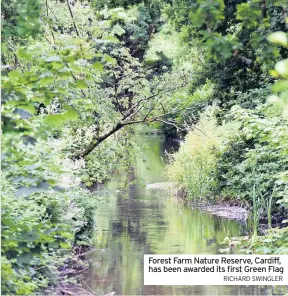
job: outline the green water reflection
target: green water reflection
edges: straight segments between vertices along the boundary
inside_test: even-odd
[[[163,158],[165,149],[170,149],[161,137],[141,137],[140,141],[149,144],[149,148],[142,148],[137,159],[134,169],[128,174],[123,172],[117,174],[117,181],[110,182],[94,194],[105,196],[106,202],[96,210],[96,226],[94,238],[94,246],[97,250],[91,254],[89,278],[85,284],[99,295],[106,294],[115,291],[117,295],[250,295],[265,295],[269,292],[265,288],[242,286],[185,286],[181,287],[175,286],[143,286],[143,254],[216,254],[221,242],[227,236],[239,236],[243,231],[243,227],[233,221],[217,217],[189,208],[170,198],[165,193],[158,191],[146,190],[142,184],[155,183],[164,180],[164,171]],[[136,179],[141,179],[140,184],[132,184],[125,188],[124,184],[128,178],[130,182]],[[141,160],[143,154],[146,161]]]

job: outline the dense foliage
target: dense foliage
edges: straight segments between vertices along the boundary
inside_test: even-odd
[[[230,252],[231,247],[244,254],[262,254],[266,255],[271,254],[271,255],[276,254],[287,254],[288,248],[288,243],[287,234],[288,228],[287,227],[278,230],[272,229],[268,230],[264,235],[251,238],[247,237],[226,237],[222,243],[230,246],[226,249],[221,249],[222,253]]]
[[[254,207],[254,223],[264,218],[271,225],[282,221],[287,213],[288,132],[287,117],[288,110],[287,19],[285,1],[224,1],[164,0],[142,1],[106,1],[12,0],[2,4],[3,19],[1,60],[2,82],[2,128],[3,132],[2,151],[2,294],[33,294],[48,288],[71,284],[73,280],[62,270],[74,270],[73,250],[78,246],[89,246],[91,230],[94,223],[94,210],[100,202],[99,198],[87,189],[107,180],[120,166],[130,168],[135,147],[134,136],[140,130],[134,127],[143,124],[173,136],[187,136],[178,153],[172,156],[168,170],[171,179],[194,200],[215,197],[234,198]],[[277,234],[282,240],[284,231]]]
[[[93,210],[100,200],[83,187],[89,187],[102,182],[120,165],[129,167],[134,145],[132,138],[135,124],[163,120],[177,112],[176,108],[162,108],[164,100],[170,101],[169,94],[184,84],[173,78],[180,74],[170,68],[162,71],[157,58],[146,64],[142,61],[150,39],[160,26],[160,14],[159,5],[136,4],[126,9],[116,7],[113,3],[102,7],[87,2],[14,0],[3,5],[2,58],[2,118],[4,135],[2,165],[4,171],[2,180],[2,294],[32,294],[49,286],[68,285],[74,279],[64,280],[65,270],[73,268],[72,248],[78,245],[89,245],[89,232],[93,226]]]
[[[256,236],[259,221],[283,227],[287,222],[287,177],[288,143],[287,106],[288,94],[287,73],[288,67],[286,58],[288,49],[286,2],[282,1],[236,1],[232,2],[220,1],[196,1],[176,0],[170,1],[166,9],[183,41],[192,48],[197,44],[203,51],[203,62],[196,70],[190,85],[190,94],[194,94],[207,81],[213,85],[212,93],[208,94],[207,104],[217,104],[214,116],[208,120],[202,120],[191,128],[178,153],[174,155],[168,169],[168,175],[189,198],[194,200],[215,198],[235,200],[250,207],[254,232]],[[287,245],[282,234],[273,231],[269,235],[276,236],[270,241],[278,246]],[[247,240],[246,245],[255,252],[260,251],[256,242]],[[278,252],[271,244],[267,245],[266,253]],[[185,117],[193,118],[194,114],[188,108],[185,112]],[[260,245],[267,240],[259,238]],[[197,108],[201,111],[202,104]]]
[[[172,105],[173,93],[186,85],[189,70],[177,69],[163,51],[156,52],[154,57],[146,59],[150,40],[159,29],[163,21],[160,14],[161,2],[157,1],[149,3],[138,1],[131,3],[102,2],[64,1],[51,0],[45,1],[15,0],[3,5],[2,56],[2,117],[4,140],[2,144],[3,157],[2,194],[3,199],[2,216],[2,292],[8,294],[30,294],[50,286],[68,285],[73,279],[62,280],[65,270],[73,268],[72,255],[76,245],[89,245],[89,232],[93,227],[93,210],[100,200],[84,188],[91,188],[107,179],[119,166],[130,167],[135,145],[133,138],[136,124],[159,122],[173,124],[173,118],[185,105]]]
[[[51,281],[57,284],[61,276],[60,267],[68,266],[72,259],[70,252],[76,236],[80,236],[89,223],[93,223],[93,218],[88,212],[99,203],[88,191],[79,187],[79,181],[70,172],[73,168],[73,163],[60,158],[61,142],[55,140],[49,145],[40,139],[32,144],[23,141],[16,133],[5,136],[3,146],[8,147],[2,161],[3,172],[2,177],[2,234],[2,294],[31,294],[34,290],[43,289]],[[89,236],[83,235],[82,240],[78,240],[77,244],[89,244]],[[92,201],[84,202],[84,198]]]

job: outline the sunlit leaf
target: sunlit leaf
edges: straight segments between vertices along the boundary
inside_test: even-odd
[[[59,56],[53,55],[55,56],[51,56],[45,59],[46,62],[57,62],[61,61],[61,58]]]
[[[52,76],[47,76],[45,77],[44,77],[39,81],[40,85],[46,85],[50,84],[54,82],[54,77]]]
[[[21,105],[18,107],[26,111],[27,111],[31,114],[34,114],[35,112],[35,107],[29,104],[25,105]]]
[[[119,41],[119,39],[113,36],[108,36],[103,39],[113,43],[118,43]]]
[[[8,74],[8,76],[11,78],[15,78],[13,79],[17,78],[21,77],[21,76],[20,72],[13,70],[15,71],[10,71]]]
[[[93,68],[99,71],[103,71],[103,66],[100,62],[96,62],[93,64]]]
[[[288,89],[288,80],[280,80],[276,82],[272,87],[272,91],[274,92],[278,92],[282,91],[286,89]]]
[[[269,34],[267,38],[268,40],[269,41],[273,43],[281,45],[286,46],[288,45],[288,39],[287,34],[281,31],[277,31],[279,32],[276,32]]]
[[[107,62],[113,64],[111,65],[116,65],[117,64],[117,60],[109,55],[105,54],[104,57],[104,58]]]
[[[78,113],[71,107],[72,106],[66,105],[63,107],[67,110],[64,114],[66,119],[69,120],[76,120],[78,117]]]
[[[59,126],[65,122],[66,120],[66,118],[64,114],[48,114],[50,115],[46,115],[43,120],[44,124],[48,125],[52,127]]]
[[[86,80],[77,80],[76,84],[78,88],[83,89],[87,87],[87,85],[85,81]]]
[[[21,58],[26,59],[30,58],[31,55],[28,51],[26,47],[19,47],[17,51],[17,55]]]
[[[275,68],[275,69],[280,75],[284,77],[288,77],[288,59],[284,59],[286,60],[282,60],[276,63]]]
[[[70,244],[66,242],[60,242],[60,244],[61,248],[66,249],[71,249],[71,244]]]

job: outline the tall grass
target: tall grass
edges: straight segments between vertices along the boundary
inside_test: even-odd
[[[259,222],[260,216],[260,209],[261,205],[260,200],[261,199],[257,198],[256,187],[256,183],[254,183],[252,195],[253,203],[253,226],[253,236],[256,237],[257,237],[258,233]]]
[[[167,169],[167,176],[177,187],[177,188],[186,193],[188,198],[194,200],[202,200],[212,196],[217,187],[216,176],[217,157],[221,150],[221,144],[227,133],[227,131],[235,130],[235,128],[229,125],[218,126],[214,113],[215,109],[210,107],[204,114],[197,125],[191,128],[190,132],[187,135],[178,152],[170,156],[170,163]]]
[[[267,216],[267,219],[269,228],[272,228],[272,213],[273,201],[274,193],[276,188],[276,184],[274,185],[273,190],[269,197],[265,198],[265,197],[261,192],[260,190],[257,190],[257,184],[255,181],[253,186],[252,193],[252,202],[253,200],[252,214],[253,220],[252,218],[253,237],[257,237],[258,233],[259,225],[259,221],[261,217],[264,212]]]
[[[273,203],[274,193],[276,188],[276,184],[275,183],[272,192],[268,198],[264,198],[266,197],[263,195],[261,195],[261,201],[265,209],[267,215],[268,225],[271,229],[272,225],[272,211]]]

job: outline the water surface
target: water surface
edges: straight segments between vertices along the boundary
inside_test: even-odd
[[[97,250],[92,253],[90,260],[90,269],[88,279],[86,283],[86,289],[95,291],[97,295],[104,295],[114,291],[116,295],[268,295],[272,292],[271,288],[248,286],[143,286],[143,254],[216,254],[221,247],[221,243],[226,236],[241,236],[245,230],[242,226],[233,221],[196,210],[184,205],[169,197],[163,191],[145,190],[145,184],[161,182],[165,180],[165,170],[163,162],[165,158],[165,150],[171,150],[171,143],[165,143],[164,139],[158,136],[140,137],[141,144],[148,143],[149,147],[142,146],[134,166],[129,173],[123,171],[116,174],[116,181],[109,182],[102,188],[94,193],[105,197],[105,202],[96,210],[96,228],[94,234],[94,246]]]

